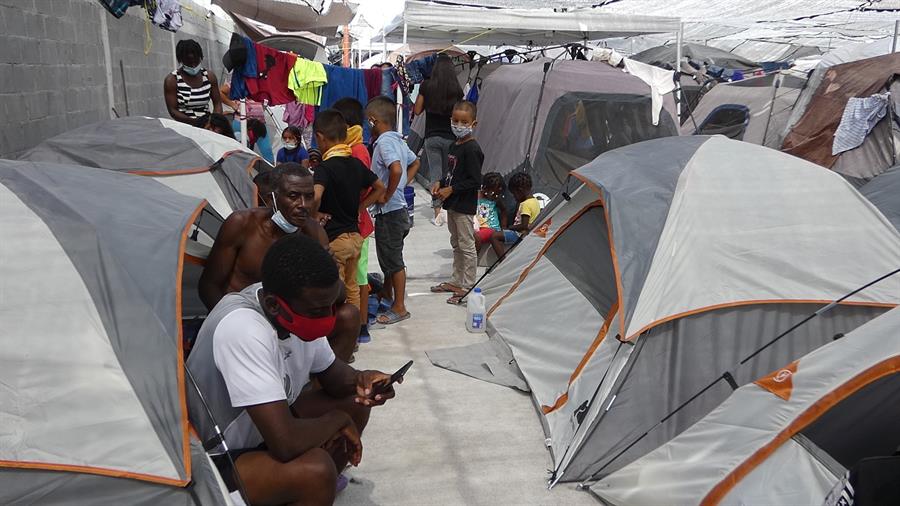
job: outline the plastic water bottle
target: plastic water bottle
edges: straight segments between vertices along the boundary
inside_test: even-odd
[[[483,333],[486,331],[485,298],[480,288],[475,288],[467,297],[467,316],[466,327],[469,332],[476,333]]]

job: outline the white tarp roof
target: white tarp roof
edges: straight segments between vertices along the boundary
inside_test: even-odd
[[[331,38],[335,38],[338,27],[348,24],[353,16],[351,9],[347,5],[329,0],[212,0],[212,3],[217,5],[228,11],[233,12],[262,23],[270,25],[281,31],[306,31]]]
[[[537,46],[550,45],[587,39],[591,40],[654,33],[673,33],[679,30],[679,19],[658,16],[624,15],[612,13],[605,13],[595,9],[581,9],[563,12],[546,9],[489,9],[478,7],[449,5],[427,2],[407,1],[402,20],[406,23],[408,40],[418,41],[437,40],[459,44],[500,45],[504,44]],[[402,39],[403,27],[402,22],[388,34],[388,39]]]

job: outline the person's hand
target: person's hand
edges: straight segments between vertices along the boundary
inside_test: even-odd
[[[440,188],[440,183],[441,182],[437,181],[432,184],[431,189],[431,194],[435,196],[438,192]]]
[[[391,376],[385,373],[378,371],[371,370],[369,371],[359,371],[357,378],[357,395],[354,402],[370,407],[383,405],[388,400],[395,396],[393,385],[383,392],[376,393],[378,387],[390,382]],[[402,383],[402,378],[397,382]]]
[[[337,452],[341,451],[347,456],[350,464],[357,467],[360,464],[362,455],[362,445],[360,436],[358,430],[352,420],[348,418],[348,422],[332,436],[332,438],[325,442],[321,448],[333,455]]]
[[[324,227],[326,224],[332,217],[330,214],[324,213],[319,212],[317,216],[317,221],[318,221],[320,225]]]
[[[439,189],[436,195],[439,199],[445,200],[451,195],[453,191],[450,186]]]

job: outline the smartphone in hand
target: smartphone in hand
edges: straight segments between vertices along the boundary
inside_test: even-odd
[[[380,383],[373,386],[372,396],[373,398],[377,395],[383,394],[390,390],[391,386],[401,380],[413,364],[412,359],[392,374],[389,382]]]

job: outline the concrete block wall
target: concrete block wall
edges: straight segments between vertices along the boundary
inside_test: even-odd
[[[73,128],[127,114],[168,117],[163,98],[163,78],[175,68],[174,47],[178,39],[193,38],[204,48],[204,65],[221,78],[223,71],[221,61],[234,27],[230,19],[207,15],[207,9],[189,1],[183,1],[184,26],[175,34],[151,25],[147,28],[145,10],[132,6],[121,20],[113,17],[95,0],[0,0],[0,158],[15,158],[43,140]]]

